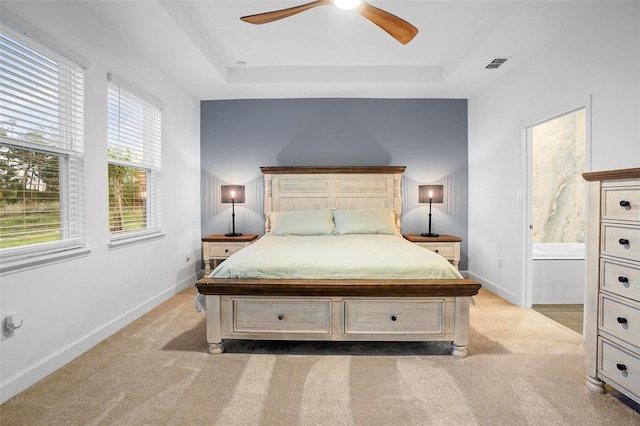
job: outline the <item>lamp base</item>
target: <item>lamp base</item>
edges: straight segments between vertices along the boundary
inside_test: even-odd
[[[226,233],[225,236],[230,237],[236,237],[244,235],[241,233],[236,233],[234,232],[232,233]]]
[[[436,233],[421,233],[421,236],[428,237],[437,237],[440,235]]]

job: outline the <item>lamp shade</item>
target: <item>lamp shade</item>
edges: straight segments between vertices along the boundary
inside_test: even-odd
[[[245,185],[221,185],[221,203],[233,203],[231,202],[240,203],[245,203]]]
[[[428,202],[437,203],[443,203],[443,185],[419,185],[418,188],[419,189],[418,200],[419,203],[430,203]]]

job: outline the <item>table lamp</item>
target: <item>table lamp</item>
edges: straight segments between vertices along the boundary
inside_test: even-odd
[[[221,185],[221,203],[232,203],[232,233],[226,233],[225,236],[232,237],[242,236],[242,233],[236,233],[235,228],[235,203],[245,203],[245,185]]]
[[[422,233],[421,236],[430,237],[436,237],[440,235],[436,233],[432,233],[431,227],[432,217],[432,203],[443,203],[443,185],[419,185],[419,203],[429,203],[429,216],[428,233]]]

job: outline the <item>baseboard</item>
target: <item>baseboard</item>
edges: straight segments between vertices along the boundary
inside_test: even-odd
[[[22,371],[9,378],[0,384],[0,404],[6,401],[54,372],[124,327],[148,312],[163,302],[191,286],[197,280],[197,276],[195,274],[144,302],[118,317],[71,343]]]
[[[490,281],[471,272],[466,271],[468,278],[473,279],[477,281],[487,290],[501,297],[515,305],[519,306],[518,299],[517,295]]]

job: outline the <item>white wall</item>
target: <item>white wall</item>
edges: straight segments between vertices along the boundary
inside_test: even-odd
[[[4,401],[39,380],[153,307],[196,281],[196,259],[200,259],[200,169],[199,101],[180,87],[153,65],[145,62],[143,52],[128,51],[127,42],[101,28],[99,17],[94,20],[74,18],[74,8],[83,6],[75,2],[56,3],[2,2],[3,16],[8,11],[42,33],[89,60],[90,66],[85,75],[85,183],[88,256],[0,277],[1,315],[17,310],[24,315],[24,324],[13,336],[0,342],[0,401]],[[109,71],[162,100],[166,107],[162,114],[163,227],[165,234],[163,239],[109,251],[106,130],[107,80],[105,74]],[[191,261],[186,260],[186,251],[192,252]]]
[[[575,19],[568,23],[564,33],[492,85],[469,99],[469,275],[479,280],[489,289],[517,304],[524,305],[524,259],[526,223],[524,212],[526,190],[524,128],[534,120],[547,118],[591,98],[591,170],[640,167],[640,2],[575,2]],[[498,268],[498,257],[503,259],[503,268]]]

